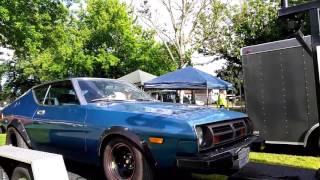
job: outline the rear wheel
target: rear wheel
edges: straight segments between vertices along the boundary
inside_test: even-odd
[[[103,166],[105,175],[107,179],[112,180],[122,179],[123,180],[130,179],[134,179],[146,180],[153,179],[153,171],[143,155],[138,149],[136,145],[124,138],[116,138],[108,142],[105,148],[103,154]]]
[[[11,178],[11,180],[31,180],[33,179],[31,173],[30,168],[26,167],[28,166],[22,165],[17,166],[14,170]]]
[[[310,136],[307,143],[307,147],[310,153],[315,154],[319,153],[320,149],[320,128],[317,128]]]
[[[7,145],[10,145],[22,148],[29,149],[29,148],[26,143],[22,137],[16,129],[12,127],[9,127],[7,131],[6,142]]]

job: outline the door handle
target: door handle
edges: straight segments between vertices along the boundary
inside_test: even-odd
[[[37,115],[44,115],[45,114],[45,110],[37,110]]]
[[[38,122],[40,121],[34,121],[33,124],[37,124],[37,125],[42,123]]]

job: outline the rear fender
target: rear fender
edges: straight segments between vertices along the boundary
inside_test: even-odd
[[[310,135],[314,132],[316,132],[314,131],[318,128],[320,128],[319,125],[319,123],[316,124],[309,129],[306,134],[304,138],[304,147],[307,147],[308,140]],[[320,145],[320,142],[319,143]]]
[[[23,124],[20,120],[15,119],[13,120],[8,124],[7,129],[11,127],[14,127],[20,134],[28,146],[31,147],[31,141]]]

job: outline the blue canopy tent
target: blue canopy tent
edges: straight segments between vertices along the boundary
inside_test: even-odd
[[[232,84],[199,70],[192,67],[185,67],[187,68],[177,70],[158,77],[152,80],[148,81],[144,83],[144,88],[147,89],[160,89],[183,90],[187,90],[206,89],[207,91],[207,105],[208,103],[208,99],[209,93],[208,89],[230,89],[232,88]]]
[[[232,88],[232,84],[199,70],[192,67],[185,67],[187,68],[177,70],[158,77],[152,80],[145,82],[144,87],[146,89],[177,89],[175,90],[184,89],[230,89]]]

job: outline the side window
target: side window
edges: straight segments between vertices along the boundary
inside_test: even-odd
[[[40,86],[36,88],[33,90],[34,92],[35,97],[39,104],[42,104],[46,94],[47,90],[49,86],[47,85],[44,85]]]
[[[60,82],[52,84],[51,83],[50,89],[45,99],[44,105],[75,105],[79,104],[79,102],[74,89],[72,85],[71,81],[62,81],[64,82]]]

